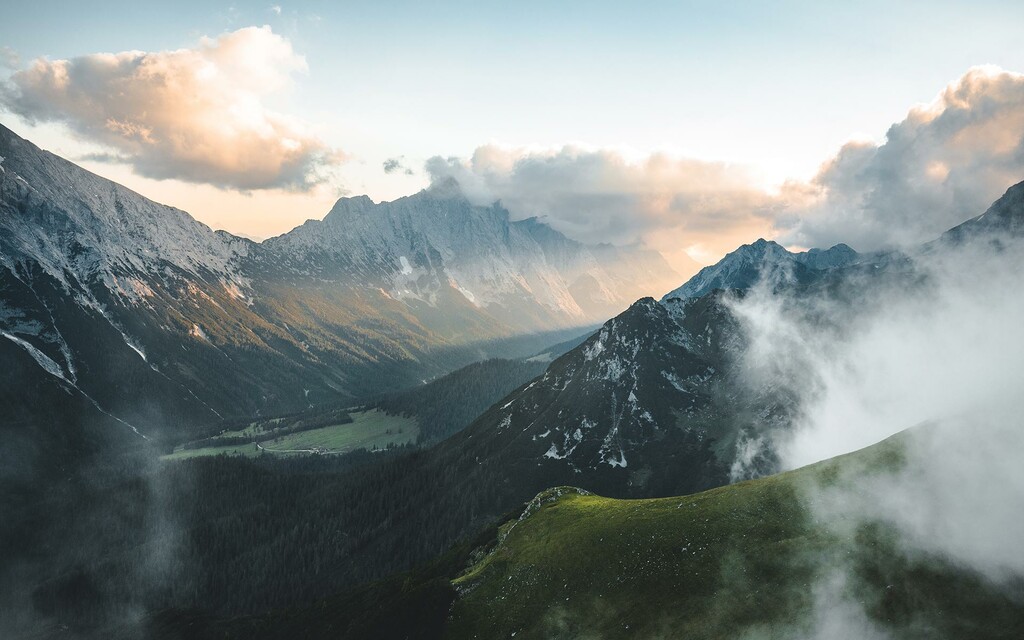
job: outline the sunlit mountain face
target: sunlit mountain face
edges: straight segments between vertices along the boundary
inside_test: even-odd
[[[1022,385],[1024,378],[1024,87],[1024,8],[983,1],[961,6],[695,6],[680,4],[420,7],[171,3],[54,6],[45,0],[9,7],[0,30],[0,639],[725,638],[1024,638]]]
[[[629,304],[642,282],[671,282],[674,274],[656,252],[582,245],[533,220],[515,223],[502,208],[469,205],[453,181],[390,204],[375,205],[367,198],[341,199],[323,221],[311,221],[285,235],[258,244],[209,229],[183,212],[164,207],[43,151],[5,129],[4,140],[6,327],[9,342],[40,362],[50,384],[67,385],[128,424],[151,421],[162,426],[141,429],[142,433],[206,424],[225,417],[298,410],[330,398],[349,398],[396,388],[443,373],[488,352],[496,355],[538,350],[561,334],[574,335]],[[146,381],[142,392],[109,394],[127,370]]]

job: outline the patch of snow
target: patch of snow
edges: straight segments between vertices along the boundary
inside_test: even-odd
[[[97,401],[83,391],[73,382],[67,379],[57,363],[26,341],[4,331],[0,331],[0,335],[10,340],[25,350],[45,371],[69,384],[92,404],[100,412],[128,427],[135,433],[145,439],[147,437],[134,426],[103,409]]]
[[[557,445],[552,443],[550,447],[547,451],[542,457],[558,460],[563,459],[567,456],[565,455],[559,455],[558,452]]]
[[[620,449],[619,454],[619,460],[613,459],[606,460],[607,463],[613,467],[622,468],[627,468],[627,462],[624,451]]]
[[[627,368],[623,362],[618,358],[614,358],[606,362],[604,378],[610,381],[619,381],[627,369]]]
[[[67,382],[69,382],[65,376],[63,371],[57,363],[28,342],[5,331],[0,331],[0,335],[6,338],[25,350],[37,363],[38,365],[50,374]]]
[[[661,374],[673,387],[679,391],[686,391],[682,381],[675,373],[666,371],[662,371]]]
[[[125,343],[141,357],[143,361],[148,362],[147,356],[141,348],[137,346],[127,339],[127,336],[123,336],[125,340]]]

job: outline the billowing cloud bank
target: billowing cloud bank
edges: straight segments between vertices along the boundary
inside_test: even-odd
[[[306,71],[306,60],[294,51],[289,41],[266,27],[249,27],[214,38],[203,38],[195,48],[158,52],[131,51],[114,54],[92,54],[65,60],[36,59],[26,68],[15,72],[0,88],[0,100],[5,108],[31,122],[60,122],[85,139],[105,145],[116,152],[106,158],[129,163],[140,175],[158,179],[172,178],[243,190],[270,188],[305,190],[323,181],[325,170],[341,156],[320,141],[303,123],[266,106],[268,97],[288,87],[294,74]]]
[[[426,165],[431,178],[455,177],[472,197],[480,201],[500,200],[518,217],[538,215],[569,236],[591,241],[630,242],[639,240],[665,253],[684,250],[694,257],[714,260],[727,251],[760,235],[773,236],[793,245],[828,247],[843,241],[862,252],[929,241],[957,223],[979,214],[1011,185],[1024,180],[1024,75],[988,68],[974,68],[946,88],[932,104],[912,109],[904,120],[891,126],[883,143],[852,142],[842,147],[809,182],[793,181],[772,192],[755,184],[744,167],[657,154],[633,161],[615,150],[572,147],[542,151],[485,146],[479,147],[470,158],[431,158]]]
[[[848,143],[824,166],[806,190],[812,201],[788,210],[779,223],[784,238],[806,246],[829,246],[842,241],[862,251],[918,243],[937,237],[941,232],[981,212],[1008,187],[1024,179],[1024,75],[979,66],[948,86],[932,104],[912,109],[904,120],[891,126],[882,145],[859,142]]]
[[[426,169],[433,180],[453,176],[471,198],[483,203],[499,200],[517,217],[538,216],[570,237],[590,242],[611,242],[619,244],[641,241],[665,253],[688,248],[698,254],[707,245],[713,254],[754,237],[769,229],[767,206],[771,204],[763,192],[751,186],[751,178],[745,170],[735,166],[655,154],[634,162],[615,150],[572,147],[543,151],[503,148],[491,145],[478,148],[469,160],[434,157],[427,162]]]

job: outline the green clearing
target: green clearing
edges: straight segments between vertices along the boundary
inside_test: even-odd
[[[176,448],[172,453],[161,456],[161,460],[180,460],[205,456],[214,456],[222,454],[229,455],[239,455],[251,457],[257,456],[260,452],[254,443],[248,443],[250,444],[226,446],[215,446],[192,449],[186,449]]]
[[[161,458],[165,460],[176,460],[221,454],[255,456],[263,452],[279,455],[302,455],[314,452],[329,454],[345,453],[361,448],[370,449],[415,442],[419,432],[416,421],[412,418],[391,415],[375,410],[350,412],[352,422],[333,425],[277,436],[260,431],[254,423],[241,430],[226,432],[218,436],[225,439],[241,436],[252,436],[258,438],[258,443],[231,444],[190,449],[178,447],[171,453]]]
[[[460,594],[452,610],[446,638],[604,638],[775,638],[818,637],[816,595],[838,572],[847,578],[828,599],[859,603],[869,620],[899,638],[1024,638],[1024,605],[978,578],[933,557],[906,557],[895,533],[883,523],[867,522],[844,528],[819,521],[806,505],[824,487],[855,487],[859,478],[896,471],[903,466],[905,434],[862,451],[791,472],[683,497],[637,500],[613,500],[565,488],[552,489],[535,498],[524,516],[500,527],[494,549],[452,582]]]

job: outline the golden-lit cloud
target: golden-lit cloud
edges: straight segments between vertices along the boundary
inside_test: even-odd
[[[770,230],[771,198],[757,186],[747,170],[733,165],[654,154],[633,160],[618,151],[567,146],[550,150],[528,150],[487,145],[477,148],[469,160],[435,157],[427,161],[426,170],[434,181],[449,176],[457,180],[469,198],[483,204],[499,200],[517,218],[536,216],[571,238],[589,242],[643,243],[662,252],[680,271],[692,271],[691,257],[703,262]]]
[[[889,128],[884,143],[852,142],[843,146],[808,185],[803,185],[808,204],[787,209],[777,223],[784,239],[808,246],[824,246],[843,241],[861,251],[928,241],[966,219],[979,214],[1008,187],[1024,179],[1024,75],[989,67],[973,68],[944,89],[932,103],[911,109],[905,119]]]
[[[862,251],[923,243],[984,210],[1010,186],[1024,179],[1024,75],[978,66],[947,86],[932,103],[911,109],[905,119],[891,126],[882,144],[866,141],[847,142],[810,181],[793,180],[770,190],[759,184],[744,167],[658,154],[632,159],[615,150],[572,147],[540,150],[479,146],[469,159],[432,157],[425,168],[433,180],[454,176],[471,199],[481,203],[501,200],[516,218],[538,216],[570,237],[590,242],[641,243],[660,251],[685,273],[687,257],[706,263],[715,261],[726,252],[759,236],[773,237],[793,247],[829,247],[842,241]]]
[[[265,26],[245,28],[213,38],[202,38],[194,48],[157,52],[128,51],[114,54],[98,53],[65,60],[36,59],[15,73],[0,88],[0,101],[10,111],[31,123],[61,122],[82,138],[110,148],[109,161],[127,162],[142,176],[158,179],[176,179],[242,190],[277,188],[304,191],[324,181],[331,166],[342,160],[341,154],[325,145],[302,121],[269,108],[268,99],[289,87],[295,74],[307,71],[306,60],[294,51],[289,41]],[[102,160],[105,155],[96,153],[92,160]]]

